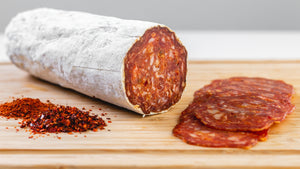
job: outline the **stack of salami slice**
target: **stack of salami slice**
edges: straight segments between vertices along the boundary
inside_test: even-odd
[[[294,110],[295,106],[292,102],[292,97],[294,90],[292,86],[280,80],[274,80],[262,78],[236,77],[222,80],[215,80],[210,84],[205,86],[194,93],[194,100],[181,114],[179,122],[173,130],[173,134],[189,144],[211,147],[249,148],[257,144],[258,141],[263,141],[267,139],[269,129],[274,123],[278,123],[284,120],[286,116]]]

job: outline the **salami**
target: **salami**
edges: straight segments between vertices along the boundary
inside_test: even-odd
[[[192,106],[190,106],[181,115],[179,124],[177,124],[173,130],[173,134],[181,139],[185,142],[189,144],[208,147],[222,147],[239,148],[243,148],[247,149],[257,144],[259,140],[266,140],[268,129],[261,132],[252,133],[250,132],[237,132],[214,129],[204,125],[200,120],[195,117]]]
[[[127,20],[111,17],[88,14],[89,13],[64,11],[52,9],[37,9],[18,14],[10,23],[7,27],[5,33],[7,41],[7,53],[14,64],[24,70],[37,77],[62,86],[73,89],[86,95],[98,98],[141,114],[148,115],[166,112],[179,101],[186,84],[187,63],[187,51],[173,32],[164,25],[150,22],[131,20]]]
[[[259,131],[267,129],[275,122],[283,121],[287,114],[294,110],[295,106],[291,102],[293,91],[293,87],[281,81],[259,78],[234,77],[229,79],[213,81],[211,84],[206,86],[195,93],[195,101],[204,100],[195,110],[195,116],[208,126],[218,129],[236,131]]]
[[[267,139],[270,126],[275,122],[279,122],[283,120],[287,114],[292,112],[295,107],[292,103],[293,87],[282,81],[260,78],[236,77],[222,80],[215,80],[210,84],[205,86],[194,93],[194,101],[182,112],[178,123],[173,130],[173,134],[189,144],[210,147],[250,148],[258,143],[258,141],[264,141]]]

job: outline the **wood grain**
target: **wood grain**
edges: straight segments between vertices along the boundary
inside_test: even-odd
[[[32,168],[148,168],[158,168],[162,167],[171,168],[251,168],[255,167],[262,168],[300,168],[300,114],[298,108],[283,122],[272,127],[268,141],[260,143],[250,150],[219,148],[209,148],[187,145],[177,138],[173,136],[171,132],[176,123],[180,113],[193,100],[193,92],[214,79],[226,78],[236,76],[264,77],[275,79],[281,79],[293,85],[297,89],[294,101],[297,107],[300,107],[300,98],[298,94],[300,87],[300,62],[285,62],[254,62],[250,63],[244,62],[189,62],[189,70],[187,88],[180,103],[168,113],[142,118],[142,116],[124,109],[115,106],[83,95],[71,90],[60,87],[35,78],[9,64],[0,64],[0,102],[10,101],[13,97],[28,97],[39,98],[43,101],[50,100],[54,103],[92,109],[94,114],[108,113],[105,117],[109,117],[112,121],[105,130],[97,132],[89,132],[78,134],[52,134],[48,136],[35,136],[34,139],[29,139],[30,133],[22,129],[16,133],[17,120],[0,118],[0,168],[17,168],[21,167]],[[62,139],[57,139],[58,135]]]

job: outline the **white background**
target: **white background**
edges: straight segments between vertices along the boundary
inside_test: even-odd
[[[15,16],[18,12],[40,7],[48,7],[69,10],[78,10],[103,15],[119,17],[125,19],[134,19],[150,21],[165,24],[175,30],[221,30],[273,30],[300,30],[300,0],[0,0],[0,31],[3,31],[5,26],[9,21],[11,17]]]
[[[188,59],[191,60],[300,60],[300,32],[290,32],[278,31],[274,32],[258,31],[224,31],[176,31],[183,43],[186,47],[188,51]],[[0,62],[8,62],[9,60],[5,54],[3,42],[3,38],[0,35]]]
[[[0,1],[0,61],[8,61],[3,42],[3,35],[1,35],[10,19],[19,12],[40,7],[48,7],[69,10],[78,10],[97,14],[113,16],[129,19],[137,19],[158,22],[169,26],[176,32],[187,49],[189,56],[189,60],[300,60],[300,1],[294,0],[89,0],[85,1],[81,0],[28,0],[24,1],[16,0],[11,0],[7,1]]]

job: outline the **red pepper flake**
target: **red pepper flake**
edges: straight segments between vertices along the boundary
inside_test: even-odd
[[[46,103],[41,102],[39,99],[25,98],[20,99],[16,99],[11,102],[3,103],[5,104],[0,105],[0,116],[16,118],[22,119],[21,126],[19,127],[23,128],[28,127],[33,134],[42,133],[54,133],[67,132],[65,133],[74,132],[83,132],[89,130],[96,131],[99,129],[103,130],[106,125],[105,121],[101,118],[96,115],[90,115],[90,111],[83,111],[75,107],[56,105],[50,102]]]
[[[108,123],[113,123],[110,121],[108,121]]]
[[[4,128],[7,129],[8,129],[8,127]]]
[[[33,137],[32,135],[27,138],[31,139],[33,138]]]
[[[99,110],[102,110],[100,107]]]
[[[85,106],[84,108],[83,106],[82,110],[86,110]]]
[[[92,109],[89,109],[89,111],[92,111]]]
[[[16,132],[19,132],[19,129],[16,129]]]
[[[58,139],[61,139],[61,137],[57,136]]]
[[[101,116],[105,116],[104,112],[103,114],[102,112]]]
[[[74,137],[78,137],[78,135],[74,135]]]
[[[85,134],[84,137],[87,137]]]

